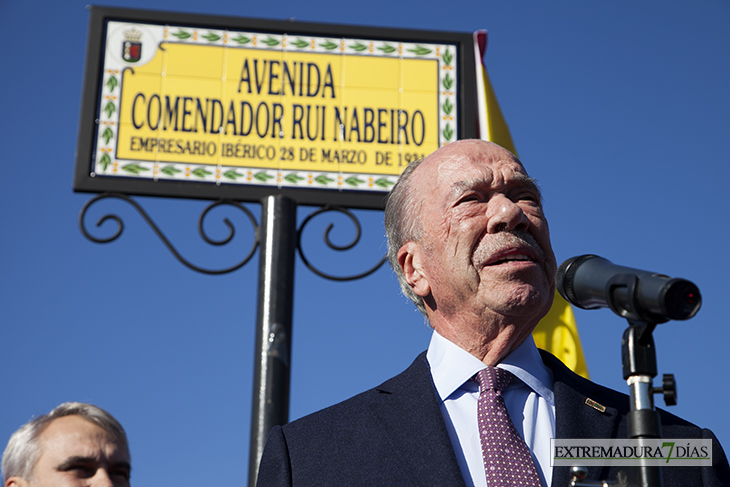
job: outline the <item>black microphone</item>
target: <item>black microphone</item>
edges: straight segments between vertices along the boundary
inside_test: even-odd
[[[570,303],[580,308],[589,309],[608,307],[620,316],[632,320],[660,323],[670,320],[684,320],[694,317],[701,305],[701,297],[698,287],[690,281],[646,271],[616,265],[604,258],[594,255],[582,255],[567,260],[559,266],[556,276],[556,286],[560,294]]]

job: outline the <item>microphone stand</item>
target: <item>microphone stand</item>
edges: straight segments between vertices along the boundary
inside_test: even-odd
[[[652,380],[657,374],[656,354],[652,333],[657,323],[651,323],[628,320],[630,326],[625,330],[622,340],[622,353],[623,375],[630,389],[630,403],[631,409],[628,415],[629,425],[629,435],[630,439],[649,438],[661,438],[660,423],[654,405],[653,396],[654,392],[658,392],[652,385]],[[627,467],[628,485],[640,487],[662,487],[661,467],[655,466],[640,465]]]
[[[652,438],[661,438],[660,420],[654,406],[653,393],[663,393],[667,407],[676,404],[676,384],[672,374],[664,374],[662,387],[654,388],[652,382],[657,373],[656,351],[652,334],[657,324],[668,321],[660,317],[641,314],[636,297],[636,287],[639,279],[632,275],[619,275],[610,280],[609,286],[625,287],[629,298],[627,305],[624,309],[610,302],[611,309],[617,314],[627,319],[629,326],[624,332],[622,340],[622,355],[623,377],[630,388],[629,439]],[[625,467],[625,477],[617,483],[635,487],[662,487],[661,467],[657,466],[640,465]],[[573,467],[570,487],[582,487],[617,484],[609,481],[592,482],[583,480],[588,472],[584,467]]]

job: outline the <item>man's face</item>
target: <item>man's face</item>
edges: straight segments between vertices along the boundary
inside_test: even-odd
[[[39,438],[41,453],[34,468],[31,482],[25,485],[36,487],[128,487],[130,483],[130,458],[126,447],[118,442],[108,433],[98,426],[77,415],[70,415],[53,420],[41,434]]]
[[[480,141],[462,141],[445,147],[438,158],[426,161],[413,173],[413,186],[422,199],[420,218],[422,234],[419,244],[425,256],[422,263],[433,305],[444,316],[468,319],[469,315],[520,317],[518,321],[530,327],[525,336],[549,309],[554,291],[555,258],[550,243],[549,232],[538,189],[512,154],[498,146]]]

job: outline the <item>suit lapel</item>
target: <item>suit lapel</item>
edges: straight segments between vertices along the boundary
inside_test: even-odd
[[[403,451],[409,454],[399,455],[402,466],[416,485],[466,486],[460,469],[441,413],[439,401],[424,351],[406,371],[376,388],[378,399],[373,402],[371,412],[390,437],[394,451]],[[616,438],[625,433],[625,425],[621,420],[623,406],[618,410],[607,403],[603,409],[601,401],[608,402],[601,387],[575,374],[551,354],[540,350],[543,360],[553,373],[556,408],[556,438]],[[552,486],[559,487],[570,485],[570,467],[553,467]],[[589,470],[588,480],[605,479],[608,470],[593,468]]]
[[[405,453],[399,456],[415,485],[466,486],[463,478],[441,413],[439,401],[424,351],[405,372],[376,388],[378,400],[373,402],[372,412],[378,422],[382,423],[393,444],[394,451],[401,451]]]
[[[608,404],[602,404],[606,399],[601,387],[573,373],[555,357],[540,349],[544,362],[553,371],[556,418],[556,438],[564,439],[577,438],[617,438],[621,425],[621,411]],[[553,467],[552,485],[556,487],[563,487],[570,484],[570,467]],[[606,478],[608,469],[590,468],[587,480],[597,480]]]
[[[394,451],[408,452],[398,458],[414,485],[466,486],[460,469],[441,413],[439,401],[424,351],[406,371],[376,388],[377,399],[371,403],[371,412],[377,421],[382,424]],[[540,350],[543,360],[553,373],[556,416],[556,438],[613,438],[626,436],[626,424],[622,419],[628,409],[628,398],[617,408],[615,404],[616,397],[605,397],[605,389],[573,373],[551,354]],[[553,467],[552,486],[559,487],[569,486],[570,478],[569,467]],[[591,468],[587,480],[607,479],[608,469]]]

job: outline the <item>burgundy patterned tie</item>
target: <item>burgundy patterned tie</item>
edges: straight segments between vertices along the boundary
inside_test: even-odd
[[[541,483],[534,463],[526,444],[517,431],[507,411],[501,392],[512,380],[514,376],[508,371],[500,368],[489,367],[478,372],[476,377],[480,387],[480,393],[478,401],[478,419],[483,459],[488,487],[541,487]]]

